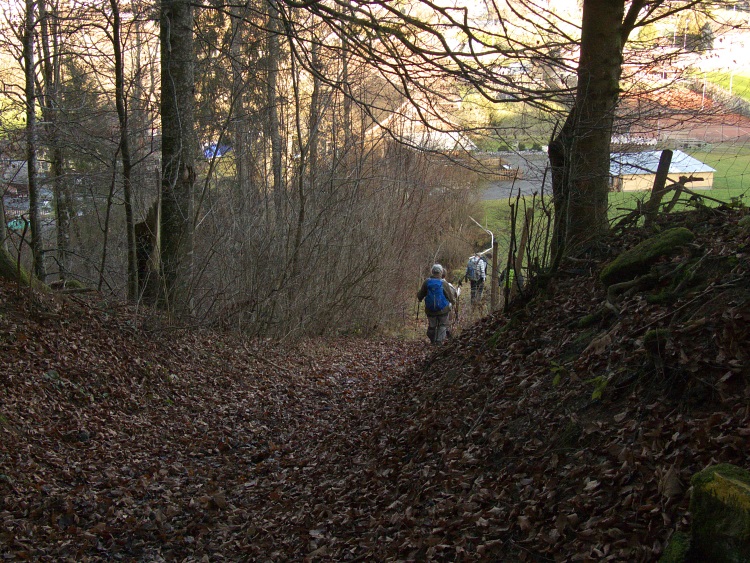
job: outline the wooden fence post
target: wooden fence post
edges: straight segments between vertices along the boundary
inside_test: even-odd
[[[645,225],[647,226],[651,224],[656,215],[663,196],[668,191],[665,187],[673,154],[672,150],[664,149],[661,154],[652,189],[651,195],[645,206]]]
[[[492,253],[492,274],[490,279],[491,287],[491,310],[493,311],[497,308],[498,300],[499,281],[498,244],[497,240],[493,240]]]

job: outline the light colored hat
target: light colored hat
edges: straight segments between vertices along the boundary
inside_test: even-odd
[[[438,275],[442,276],[443,270],[442,266],[439,264],[434,264],[431,269],[431,274],[434,275]]]

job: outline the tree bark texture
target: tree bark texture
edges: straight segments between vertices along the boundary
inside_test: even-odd
[[[45,282],[46,275],[43,246],[40,205],[37,180],[38,172],[37,143],[37,123],[35,110],[36,104],[36,87],[34,41],[35,21],[34,0],[26,0],[26,7],[23,42],[23,48],[25,79],[26,123],[26,142],[28,185],[29,209],[31,228],[31,236],[30,243],[33,260],[33,271],[40,281]]]
[[[268,30],[268,69],[267,73],[268,135],[271,144],[273,184],[272,190],[277,229],[283,229],[285,217],[285,199],[282,164],[283,148],[278,104],[277,83],[279,71],[278,65],[280,56],[279,33],[281,29],[280,15],[274,0],[268,0],[268,15],[269,19]]]
[[[136,224],[134,228],[136,240],[137,263],[138,267],[139,297],[147,305],[156,305],[159,297],[160,247],[159,230],[161,207],[161,200],[156,200],[150,208],[144,221]]]
[[[300,270],[300,256],[307,209],[307,199],[308,191],[306,187],[311,191],[316,190],[316,171],[318,164],[318,130],[321,117],[320,98],[320,81],[316,73],[319,71],[319,59],[317,47],[314,42],[312,49],[312,63],[314,72],[312,76],[313,86],[310,99],[307,139],[307,150],[303,149],[304,144],[303,133],[299,121],[299,109],[297,109],[298,135],[299,143],[301,148],[300,153],[298,177],[298,209],[291,265],[291,272],[292,278],[296,278]],[[299,100],[299,93],[295,95]]]
[[[165,306],[173,314],[181,317],[190,313],[190,284],[192,271],[194,218],[193,209],[195,175],[195,162],[197,146],[194,129],[194,73],[195,61],[193,37],[193,16],[191,3],[186,0],[162,0],[160,17],[161,65],[162,161],[161,253]]]
[[[584,0],[583,7],[581,49],[577,75],[578,81],[574,105],[565,123],[549,147],[555,207],[555,237],[552,251],[557,254],[565,248],[573,252],[577,246],[593,244],[609,230],[607,217],[609,182],[610,143],[615,110],[620,92],[619,83],[622,68],[624,37],[622,30],[625,4],[625,0]]]
[[[119,8],[117,0],[110,0],[113,20],[112,27],[112,39],[115,69],[115,100],[118,116],[120,140],[119,139],[120,154],[123,170],[123,190],[126,225],[127,279],[128,299],[133,300],[137,299],[139,291],[139,286],[136,251],[135,226],[133,211],[132,179],[132,163],[129,139],[128,116],[125,97],[124,57],[121,45],[121,22]]]
[[[29,285],[30,280],[28,274],[5,248],[0,248],[0,278],[17,282],[23,285]]]
[[[43,50],[43,113],[47,135],[47,144],[49,152],[50,170],[55,206],[58,276],[61,281],[68,279],[70,268],[70,225],[72,213],[71,197],[64,181],[64,157],[58,121],[59,114],[58,107],[59,102],[60,66],[58,19],[56,7],[52,5],[52,10],[47,9],[46,0],[39,0],[39,9],[41,28],[40,42]]]
[[[231,95],[233,110],[232,123],[233,149],[235,157],[236,183],[236,193],[235,204],[238,209],[242,209],[242,203],[250,190],[249,171],[246,165],[246,155],[247,123],[245,118],[244,101],[244,82],[242,52],[243,29],[242,20],[247,11],[245,7],[233,7],[230,13],[231,23],[231,32],[232,40],[230,45],[232,80]]]

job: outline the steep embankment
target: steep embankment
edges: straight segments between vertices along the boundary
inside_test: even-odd
[[[671,217],[662,227],[687,226],[696,237],[683,251],[657,262],[640,282],[606,293],[597,279],[599,263],[573,262],[536,299],[516,308],[508,319],[500,315],[485,319],[430,360],[416,381],[404,381],[399,391],[409,399],[383,401],[383,419],[390,421],[370,439],[371,451],[361,457],[361,467],[339,487],[377,507],[375,520],[355,519],[356,531],[340,536],[346,517],[319,544],[338,559],[350,549],[372,560],[413,559],[520,561],[655,561],[673,531],[688,526],[689,477],[710,463],[729,462],[750,468],[750,370],[748,366],[750,303],[750,222],[734,211],[709,211]],[[611,256],[645,236],[637,232],[612,242]]]
[[[656,560],[673,530],[686,527],[689,476],[714,460],[750,466],[750,393],[747,362],[750,291],[748,285],[750,228],[736,211],[708,211],[669,219],[693,230],[696,239],[682,252],[655,264],[647,281],[608,295],[597,279],[598,262],[568,264],[538,297],[511,311],[484,319],[437,351],[417,342],[343,340],[305,343],[292,347],[202,332],[146,332],[134,328],[132,312],[96,302],[18,293],[14,286],[0,285],[1,380],[4,393],[0,400],[0,548],[5,559],[169,561],[193,560],[320,561],[450,560],[477,561]],[[612,241],[611,256],[645,236],[635,232]]]

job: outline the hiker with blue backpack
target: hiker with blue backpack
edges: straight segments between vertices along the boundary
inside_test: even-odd
[[[482,298],[486,276],[487,266],[485,259],[479,253],[475,253],[468,261],[466,272],[464,278],[470,282],[471,288],[471,304],[474,305],[480,302]]]
[[[439,264],[434,264],[431,269],[431,275],[423,283],[417,295],[417,300],[425,302],[425,310],[428,321],[427,335],[433,344],[441,344],[445,341],[447,332],[449,315],[455,302],[454,294],[451,290],[450,285],[443,277],[443,267]]]

